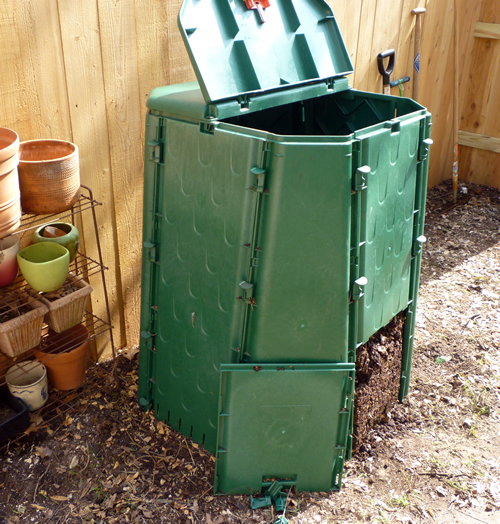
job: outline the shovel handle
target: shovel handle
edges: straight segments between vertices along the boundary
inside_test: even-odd
[[[383,76],[383,85],[390,85],[390,76],[394,69],[395,61],[395,49],[390,49],[379,53],[377,60],[379,73]],[[384,58],[389,58],[389,62],[387,68],[385,67],[384,62]]]
[[[390,92],[390,76],[394,69],[395,61],[395,53],[394,49],[390,49],[379,53],[377,60],[379,72],[383,78],[383,93],[389,96]],[[383,63],[385,58],[389,58],[387,69]]]

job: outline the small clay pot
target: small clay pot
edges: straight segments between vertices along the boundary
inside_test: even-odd
[[[32,238],[33,243],[46,242],[54,242],[67,248],[70,253],[70,263],[75,259],[79,244],[79,232],[77,228],[70,223],[60,222],[56,222],[42,226],[35,231]],[[60,236],[50,237],[44,236],[44,232],[49,228],[55,228],[65,233],[64,235]]]
[[[80,192],[79,156],[77,145],[63,140],[32,140],[23,142],[19,145],[19,181],[21,193],[21,204],[24,212],[36,214],[50,214],[62,212],[72,207],[79,200]]]
[[[86,369],[87,356],[89,348],[89,333],[86,327],[81,323],[63,332],[59,333],[49,330],[48,336],[44,339],[43,348],[35,352],[35,357],[47,367],[49,380],[54,387],[60,390],[69,390],[79,387],[83,382]]]

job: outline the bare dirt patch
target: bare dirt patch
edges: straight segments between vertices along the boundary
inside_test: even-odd
[[[285,515],[290,524],[379,523],[500,523],[500,195],[494,190],[468,185],[459,205],[453,206],[449,184],[444,184],[429,191],[424,253],[410,394],[364,436],[363,447],[347,464],[341,493],[289,493]],[[116,372],[118,383],[110,382],[111,362],[95,366],[87,373],[86,386],[58,404],[60,416],[50,422],[37,412],[28,434],[0,450],[0,522],[73,523],[88,522],[257,523],[270,524],[278,518],[273,508],[251,511],[248,496],[213,496],[213,456],[140,409],[137,403],[137,356],[130,359],[119,357]]]

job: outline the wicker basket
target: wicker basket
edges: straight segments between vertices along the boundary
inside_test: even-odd
[[[11,305],[17,306],[22,305],[27,306],[31,309],[20,316],[2,323],[0,323],[0,350],[6,355],[10,357],[15,357],[32,348],[38,345],[40,342],[44,317],[48,310],[44,304],[37,300],[23,293],[12,293],[12,298]]]
[[[61,292],[71,284],[79,289],[54,300],[48,300],[47,296],[53,295],[53,293],[48,293],[44,295],[36,295],[37,298],[46,306],[48,310],[45,320],[53,331],[60,333],[80,323],[85,313],[88,298],[93,289],[88,283],[78,278],[74,274],[69,273],[68,278],[62,288],[54,293]]]

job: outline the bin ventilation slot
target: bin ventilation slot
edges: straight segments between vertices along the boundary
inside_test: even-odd
[[[296,34],[293,42],[292,51],[294,60],[297,70],[299,80],[307,80],[313,78],[319,78],[319,74],[317,69],[308,43],[305,34]]]
[[[299,19],[295,8],[291,0],[280,0],[276,2],[278,6],[285,30],[287,34],[294,33],[298,30],[301,24]]]
[[[244,41],[239,40],[234,42],[230,55],[229,60],[236,86],[239,92],[243,92],[260,90],[261,86],[257,77],[256,71],[253,65],[246,45]]]

